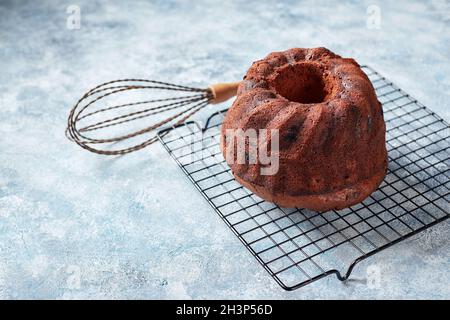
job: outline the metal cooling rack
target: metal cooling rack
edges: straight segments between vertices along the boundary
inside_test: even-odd
[[[331,274],[335,274],[340,281],[348,279],[355,265],[370,256],[449,218],[450,206],[450,127],[445,121],[371,68],[363,67],[376,89],[379,101],[383,104],[384,114],[387,127],[387,140],[389,163],[388,174],[378,190],[362,203],[346,209],[319,213],[303,209],[285,209],[265,201],[250,192],[235,181],[219,149],[220,125],[226,110],[218,112],[209,118],[204,129],[194,122],[161,131],[158,136],[161,142],[185,173],[215,210],[251,253],[280,285],[287,290],[296,289]]]

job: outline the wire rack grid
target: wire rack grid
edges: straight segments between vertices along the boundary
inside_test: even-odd
[[[196,187],[244,245],[284,290],[293,290],[334,273],[341,282],[348,279],[357,263],[397,243],[449,218],[450,206],[450,126],[441,118],[370,67],[364,66],[364,70],[375,87],[378,99],[382,103],[387,130],[387,144],[389,161],[388,174],[378,190],[360,204],[338,211],[318,212],[297,208],[281,208],[256,196],[236,182],[220,151],[220,126],[226,110],[220,111],[212,115],[203,127],[193,122],[160,131],[157,137]]]

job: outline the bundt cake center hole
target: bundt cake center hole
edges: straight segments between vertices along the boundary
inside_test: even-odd
[[[281,70],[275,78],[273,82],[273,85],[278,93],[285,98],[291,101],[307,104],[325,102],[330,99],[331,91],[331,84],[325,80],[322,69],[310,63],[301,63],[293,66],[289,66]]]

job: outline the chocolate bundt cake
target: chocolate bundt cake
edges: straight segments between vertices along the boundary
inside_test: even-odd
[[[387,168],[387,156],[385,138],[385,126],[381,105],[378,101],[372,84],[355,60],[341,57],[325,48],[302,49],[296,48],[281,52],[273,52],[263,59],[253,63],[238,88],[237,98],[227,113],[222,126],[221,143],[222,151],[237,181],[260,197],[284,207],[296,207],[322,211],[347,207],[360,202],[370,195],[384,179]],[[261,129],[274,130],[278,133],[279,146],[275,151],[268,147],[268,153],[278,157],[278,170],[272,174],[262,174],[261,169],[267,165],[259,160],[239,162],[237,158],[239,146],[243,149],[247,161],[250,145],[247,139],[244,144],[235,143],[235,137],[230,138],[229,133],[239,129],[245,130],[252,129],[259,133]],[[268,138],[266,144],[272,139]]]

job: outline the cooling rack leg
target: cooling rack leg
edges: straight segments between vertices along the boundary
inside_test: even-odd
[[[329,274],[335,274],[338,280],[343,281],[349,280],[348,279],[348,278],[351,272],[350,270],[348,271],[347,272],[345,276],[342,276],[340,272],[336,270],[333,270],[328,273]]]
[[[357,264],[365,258],[363,257],[364,258],[360,258],[354,261],[347,270],[347,271],[344,276],[337,270],[332,270],[327,274],[335,274],[338,280],[342,281],[346,281],[350,279],[349,278],[353,270],[356,265]]]

